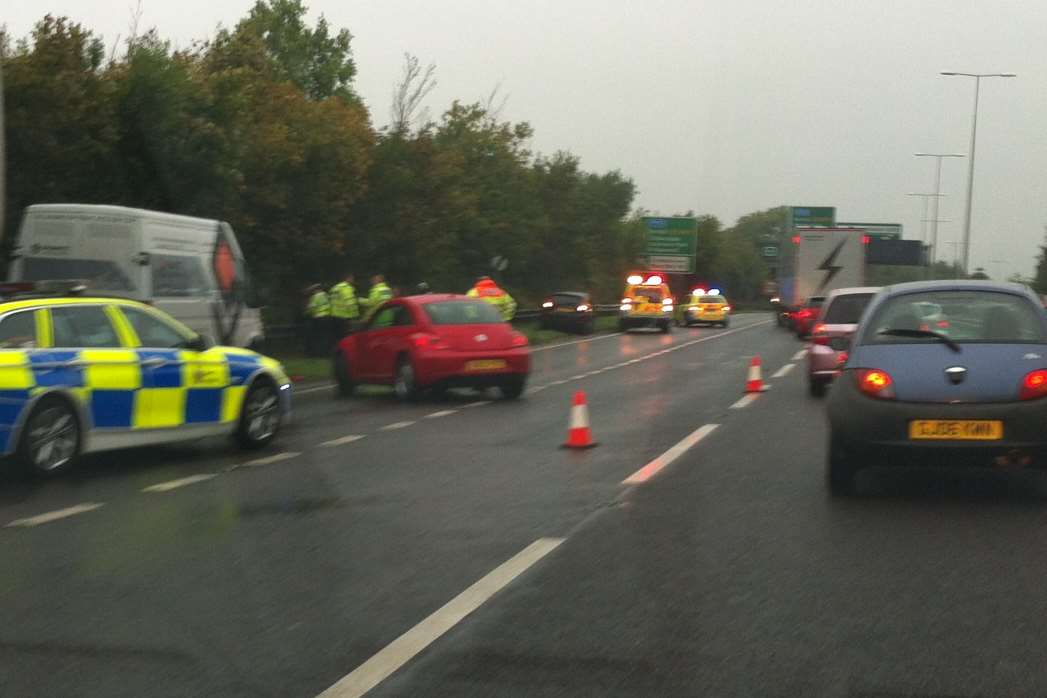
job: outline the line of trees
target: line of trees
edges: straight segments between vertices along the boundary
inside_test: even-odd
[[[643,252],[642,212],[633,212],[635,184],[620,172],[592,173],[567,151],[545,156],[530,151],[531,125],[502,120],[499,91],[478,102],[455,102],[433,119],[422,105],[435,85],[436,70],[407,55],[402,79],[393,89],[389,127],[378,129],[354,88],[356,72],[348,30],[334,31],[323,18],[308,25],[303,0],[259,0],[239,23],[187,48],[175,49],[155,29],[139,32],[134,19],[129,37],[109,53],[100,37],[68,18],[45,16],[24,39],[0,35],[6,106],[8,186],[4,245],[10,249],[23,208],[31,203],[66,202],[119,204],[227,220],[234,226],[255,273],[283,318],[299,303],[301,287],[312,281],[332,281],[350,269],[362,277],[379,271],[406,289],[423,280],[436,289],[464,291],[477,275],[492,272],[492,259],[509,260],[496,276],[526,303],[556,289],[590,289],[602,300],[617,300],[623,276]],[[755,297],[767,271],[756,249],[780,209],[745,216],[729,231],[712,216],[701,217],[698,276],[714,274],[739,297]]]

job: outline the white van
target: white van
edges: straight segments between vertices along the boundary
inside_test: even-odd
[[[209,335],[222,345],[259,348],[264,338],[260,312],[241,251],[231,227],[225,222],[117,206],[69,204],[30,205],[26,210],[8,277],[8,281],[81,280],[87,282],[88,292],[127,297],[151,303],[199,333]]]

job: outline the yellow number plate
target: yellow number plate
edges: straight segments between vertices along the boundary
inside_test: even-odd
[[[910,422],[909,431],[910,439],[917,440],[999,440],[1003,438],[1003,422],[998,420],[915,420]]]
[[[465,367],[465,371],[472,372],[498,370],[506,368],[506,361],[502,360],[475,360],[466,362]]]
[[[575,312],[575,308],[566,307],[556,308],[556,312],[566,313]]]

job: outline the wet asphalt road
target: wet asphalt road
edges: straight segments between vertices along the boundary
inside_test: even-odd
[[[917,696],[1047,695],[1046,486],[1039,474],[871,472],[865,478],[866,498],[830,500],[823,485],[824,407],[805,394],[798,342],[756,315],[740,315],[732,327],[606,337],[535,353],[535,374],[525,399],[510,403],[468,393],[407,406],[381,395],[336,402],[324,391],[301,397],[294,423],[271,450],[246,456],[220,441],[99,456],[60,482],[0,482],[0,524],[82,504],[101,507],[37,526],[0,528],[0,695],[169,696],[315,696],[347,675],[368,679],[377,655],[397,671],[376,686],[372,695],[646,695]],[[598,448],[583,452],[561,451],[571,394],[586,389]],[[759,352],[768,377],[789,363],[799,363],[754,402],[736,410],[749,359]],[[397,637],[447,620],[446,605],[464,595],[476,606],[433,642],[405,652]],[[720,425],[646,482],[626,487],[621,481],[705,425]],[[475,596],[473,587],[537,541],[555,541],[541,556]],[[196,475],[200,480],[162,493],[141,490]]]

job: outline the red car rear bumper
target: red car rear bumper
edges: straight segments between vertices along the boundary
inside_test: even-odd
[[[464,385],[494,385],[508,376],[517,375],[528,375],[531,365],[529,348],[523,347],[514,349],[504,350],[463,352],[450,350],[440,350],[420,352],[415,355],[416,380],[419,386],[429,386],[437,384]],[[490,362],[501,362],[500,366],[495,366]]]

